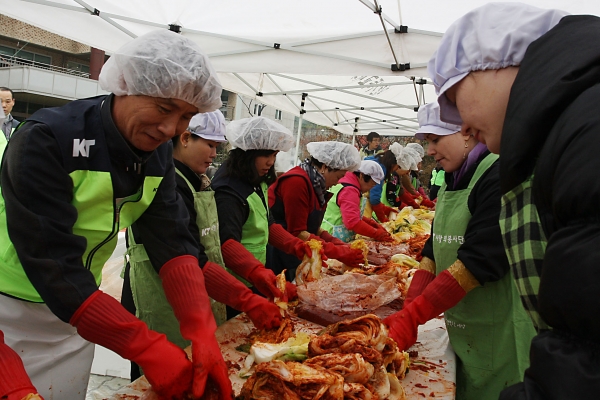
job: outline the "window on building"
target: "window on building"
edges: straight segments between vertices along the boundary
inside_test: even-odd
[[[37,63],[51,64],[52,59],[50,56],[44,55],[39,54],[24,50],[19,50],[5,46],[0,46],[0,55],[10,56],[11,57],[15,57],[24,60],[28,60]]]
[[[282,111],[280,110],[275,110],[275,119],[277,120],[281,120],[282,118]]]
[[[68,61],[66,65],[67,69],[81,72],[85,73],[89,73],[90,69],[88,65],[83,64],[72,61]]]

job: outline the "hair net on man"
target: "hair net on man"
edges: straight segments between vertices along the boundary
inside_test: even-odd
[[[432,77],[438,96],[441,120],[456,125],[461,125],[462,121],[455,105],[449,102],[445,95],[446,91],[464,78],[472,71],[498,69],[520,65],[529,45],[551,29],[568,13],[559,10],[543,9],[520,3],[490,3],[473,10],[457,20],[447,29],[442,38],[438,49],[429,62],[428,67],[429,76]]]
[[[415,150],[417,152],[421,159],[424,157],[424,149],[420,144],[416,143],[409,143],[404,147]]]
[[[310,155],[320,162],[324,164],[329,168],[342,170],[355,171],[360,167],[361,161],[360,155],[357,149],[353,146],[349,144],[333,141],[325,141],[323,142],[312,142],[307,144],[307,149]]]
[[[131,41],[120,48],[111,56],[102,68],[99,78],[99,82],[102,88],[113,93],[118,96],[133,95],[143,95],[153,97],[177,99],[184,101],[198,108],[199,112],[213,111],[222,105],[220,97],[223,89],[207,56],[195,42],[179,34],[164,29],[150,32]]]
[[[235,148],[239,148],[245,151],[250,150],[261,150],[286,151],[290,150],[294,145],[293,134],[284,126],[271,120],[261,116],[254,117],[231,121],[228,125],[226,136],[230,144]]]

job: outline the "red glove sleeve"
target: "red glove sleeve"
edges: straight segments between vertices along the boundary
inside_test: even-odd
[[[278,306],[255,294],[247,287],[217,264],[208,261],[204,266],[203,271],[209,296],[215,300],[228,305],[239,311],[246,312],[257,329],[271,329],[280,326],[282,318]]]
[[[443,312],[454,306],[466,295],[465,291],[447,270],[436,277],[425,289],[421,295],[416,297],[414,301],[400,311],[384,319],[383,323],[389,327],[389,334],[397,343],[400,350],[406,350],[416,342],[419,325],[423,324]]]
[[[416,209],[420,208],[419,204],[416,203],[413,197],[407,190],[403,190],[402,194],[399,196],[403,203]]]
[[[427,286],[430,283],[435,279],[435,275],[427,270],[419,269],[414,274],[411,281],[404,304],[404,307],[407,307],[417,296],[421,295],[423,291]]]
[[[241,243],[231,239],[230,239],[221,245],[221,250],[225,266],[245,279],[250,280],[249,276],[256,268],[265,268],[260,261],[255,258],[253,254],[248,251]]]
[[[297,288],[295,284],[286,281],[286,292],[288,299],[288,301],[296,299],[298,297],[297,292]]]
[[[423,199],[421,203],[421,205],[425,206],[429,208],[433,208],[435,205],[435,203],[425,197],[423,197]]]
[[[380,225],[379,223],[371,218],[369,218],[365,216],[363,216],[362,219],[362,221],[366,222],[368,224],[373,227],[377,229],[379,229]]]
[[[322,246],[327,257],[339,260],[348,266],[352,268],[356,268],[360,267],[360,263],[364,263],[364,257],[362,251],[359,249],[351,249],[348,245],[342,246],[336,246],[331,243],[326,243]]]
[[[381,222],[387,222],[389,221],[388,216],[389,212],[385,211],[387,210],[385,209],[390,207],[386,207],[383,203],[380,203],[376,205],[372,205],[372,209],[375,213],[377,217],[377,219]]]
[[[166,398],[174,398],[181,397],[190,390],[192,382],[192,365],[188,360],[184,351],[167,340],[165,335],[149,330],[146,324],[124,309],[118,301],[106,294],[98,290],[83,303],[72,317],[70,321],[71,325],[75,326],[80,336],[89,341],[110,349],[125,358],[135,362],[141,366],[148,380],[158,394]]]
[[[300,239],[292,235],[288,232],[279,224],[274,223],[269,226],[269,244],[270,244],[288,254],[291,254],[295,256],[301,261],[305,255],[312,257],[312,251],[308,245]]]
[[[346,243],[339,239],[333,236],[328,232],[326,231],[322,231],[320,235],[320,238],[327,242],[332,243],[335,245],[346,245]]]
[[[377,233],[377,228],[374,227],[361,220],[355,226],[350,229],[355,232],[357,232],[356,233],[364,236],[371,237],[375,236]]]
[[[20,400],[30,394],[36,394],[38,393],[27,374],[22,361],[16,352],[4,343],[4,334],[0,330],[0,399],[15,400]]]
[[[173,308],[174,313],[180,324],[180,330],[183,337],[192,342],[193,388],[193,396],[198,398],[203,394],[209,377],[220,393],[221,398],[232,398],[232,389],[227,367],[224,361],[218,344],[214,334],[216,326],[205,287],[203,274],[195,257],[187,255],[174,258],[162,266],[159,273],[167,299]]]

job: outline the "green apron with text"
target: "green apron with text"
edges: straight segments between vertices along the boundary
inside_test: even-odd
[[[454,307],[445,312],[445,320],[451,344],[457,356],[457,400],[497,400],[501,390],[522,380],[524,371],[529,364],[528,358],[530,341],[535,334],[533,326],[522,306],[510,273],[497,282],[489,282],[472,290]],[[481,161],[467,188],[455,191],[446,191],[446,183],[442,185],[439,193],[433,230],[433,250],[438,275],[453,264],[457,259],[457,252],[464,240],[464,235],[471,217],[468,207],[468,198],[473,188],[484,172],[497,160],[498,156],[490,154]]]
[[[190,342],[184,339],[181,335],[178,322],[171,307],[166,298],[160,278],[150,261],[143,245],[135,243],[130,230],[128,230],[129,247],[127,253],[130,265],[130,278],[132,293],[136,308],[136,316],[146,323],[150,329],[163,333],[167,336],[168,340],[182,348],[189,346]],[[209,261],[224,266],[220,246],[218,218],[214,196],[214,192],[210,190],[196,192],[192,185],[177,169],[176,171],[179,175],[185,179],[194,196],[194,207],[197,215],[196,222],[199,229],[200,241],[204,248]],[[211,306],[217,325],[220,325],[226,321],[226,306],[211,299]]]

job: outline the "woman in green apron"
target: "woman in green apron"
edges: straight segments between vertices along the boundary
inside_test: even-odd
[[[268,201],[268,186],[276,180],[274,166],[277,152],[290,150],[294,143],[292,133],[286,128],[278,123],[263,117],[254,117],[231,121],[227,127],[227,138],[232,147],[227,160],[221,165],[213,180],[219,220],[221,249],[225,263],[245,284],[254,288],[267,297],[281,297],[282,293],[275,286],[276,277],[273,271],[265,267],[268,244],[301,260],[306,255],[311,256],[312,252],[305,242],[289,233],[280,225],[275,223],[269,212]],[[290,298],[295,297],[295,286],[288,281],[285,294]],[[228,307],[227,312],[228,318],[236,315],[238,311]]]
[[[189,229],[198,241],[199,253],[210,261],[204,264],[203,270],[208,294],[211,298],[214,317],[218,325],[226,321],[225,304],[246,313],[257,328],[261,329],[279,326],[280,320],[279,307],[254,293],[224,269],[225,265],[220,249],[219,224],[214,197],[208,177],[204,174],[216,156],[217,145],[226,141],[224,134],[225,128],[223,114],[218,110],[210,113],[198,114],[193,117],[187,130],[183,133],[173,138],[173,155],[177,176],[175,189],[183,199],[190,216]],[[185,349],[190,344],[179,333],[179,325],[163,292],[161,281],[144,248],[143,242],[144,230],[134,224],[127,232],[129,267],[126,272],[123,296],[124,304],[129,299],[134,301],[127,307],[152,329],[165,334],[170,341]]]
[[[501,390],[521,380],[528,363],[529,344],[536,331],[521,304],[517,290],[512,281],[499,227],[500,197],[498,182],[498,158],[472,136],[462,136],[459,132],[461,127],[440,122],[438,103],[430,103],[421,108],[418,115],[420,127],[416,138],[428,140],[428,154],[433,156],[446,171],[446,180],[439,192],[432,233],[423,250],[423,258],[410,286],[403,310],[385,319],[384,323],[389,326],[391,335],[404,350],[416,342],[418,325],[422,324],[444,312],[450,342],[457,356],[457,399],[482,400],[496,400]]]

